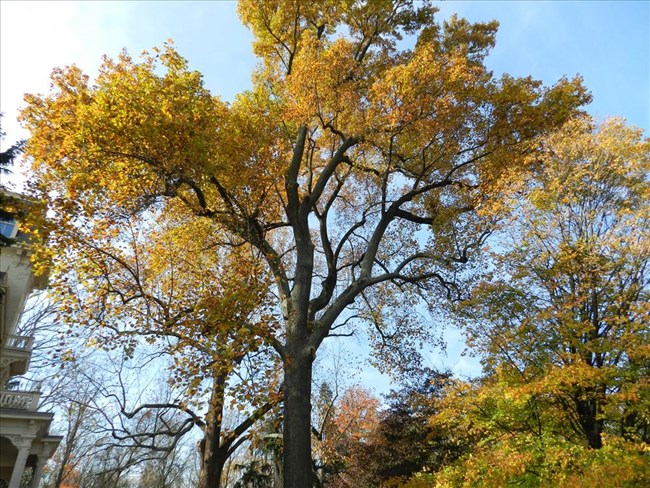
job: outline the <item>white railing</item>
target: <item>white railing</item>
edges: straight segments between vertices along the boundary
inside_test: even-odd
[[[22,350],[26,352],[31,352],[33,346],[34,340],[34,336],[27,336],[9,335],[6,341],[5,348],[10,348],[15,349]]]
[[[0,407],[5,408],[10,408],[34,411],[37,409],[41,394],[41,391],[14,391],[0,390]]]

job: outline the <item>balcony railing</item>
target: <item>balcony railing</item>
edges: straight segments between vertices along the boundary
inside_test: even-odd
[[[32,411],[36,411],[41,394],[41,391],[16,391],[0,390],[0,408],[12,408]]]
[[[9,335],[5,343],[5,348],[10,348],[20,350],[26,352],[31,352],[32,348],[33,348],[34,338],[33,336],[27,336]]]
[[[7,343],[5,346],[6,348],[17,349],[27,352],[31,352],[32,348],[34,345],[34,336],[22,336],[10,335],[7,339]]]

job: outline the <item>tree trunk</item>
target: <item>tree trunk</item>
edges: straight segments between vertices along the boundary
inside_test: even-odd
[[[593,449],[600,449],[602,446],[602,436],[603,420],[598,418],[598,401],[591,399],[587,400],[577,400],[577,409],[580,424],[583,430],[589,447]]]
[[[219,437],[218,432],[215,436],[215,431],[213,421],[206,425],[204,437],[201,443],[202,448],[201,457],[201,466],[199,478],[198,488],[220,488],[221,475],[225,462],[220,462]]]
[[[207,416],[206,423],[204,430],[204,437],[201,443],[201,467],[199,477],[198,488],[219,488],[221,481],[221,475],[227,459],[226,451],[220,448],[220,443],[224,396],[224,388],[225,382],[222,377],[217,376],[213,381],[213,385],[210,402],[210,411]]]
[[[201,468],[199,478],[198,488],[220,488],[221,482],[221,477],[227,458],[224,454],[225,451],[219,449],[218,435],[215,442],[215,435],[209,435],[206,430],[206,434],[201,444],[205,443],[204,451],[202,454]]]
[[[284,419],[283,446],[284,488],[312,488],[311,437],[311,391],[312,369],[312,356],[309,351],[302,350],[297,354],[291,356],[284,366]]]

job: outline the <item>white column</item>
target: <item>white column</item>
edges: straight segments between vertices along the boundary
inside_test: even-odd
[[[18,454],[15,463],[11,478],[9,483],[8,488],[19,488],[20,483],[22,476],[24,472],[25,466],[29,453],[31,445],[31,440],[23,440],[16,442],[14,442],[18,448]]]
[[[47,456],[38,456],[34,469],[33,475],[30,484],[30,488],[38,488],[42,475],[44,467],[47,461]]]

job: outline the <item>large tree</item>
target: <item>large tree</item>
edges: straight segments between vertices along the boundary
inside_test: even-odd
[[[642,138],[642,132],[614,118],[597,127],[590,119],[571,121],[563,129],[545,140],[534,180],[524,188],[515,203],[512,221],[495,246],[494,268],[476,288],[462,307],[471,347],[483,357],[486,375],[477,385],[457,384],[450,391],[444,411],[435,421],[448,428],[452,424],[475,442],[474,454],[460,462],[463,481],[471,486],[477,479],[500,486],[511,483],[578,486],[576,477],[583,477],[584,487],[604,480],[605,486],[647,485],[647,447],[650,442],[650,399],[648,385],[650,377],[650,299],[650,140]],[[499,465],[488,474],[485,467]]]
[[[438,24],[433,6],[406,0],[370,2],[243,1],[239,4],[240,17],[255,35],[254,49],[261,59],[251,91],[240,94],[232,104],[224,103],[203,88],[201,77],[169,46],[136,62],[124,53],[116,60],[106,59],[94,84],[74,66],[54,71],[52,92],[44,96],[29,96],[22,118],[32,134],[27,151],[33,160],[35,191],[49,203],[54,220],[54,258],[64,257],[80,226],[87,221],[98,229],[109,227],[120,233],[131,215],[152,212],[161,223],[169,213],[209,220],[221,237],[214,240],[216,253],[225,246],[242,246],[259,258],[275,284],[275,300],[280,326],[266,339],[282,358],[284,373],[284,484],[292,488],[312,486],[310,425],[312,362],[322,342],[340,326],[352,328],[358,325],[346,311],[353,307],[375,325],[375,336],[383,346],[427,337],[427,330],[407,311],[426,295],[428,302],[456,294],[456,279],[486,234],[490,217],[500,207],[494,203],[518,176],[538,137],[561,124],[590,98],[578,80],[562,80],[549,89],[530,78],[494,77],[483,62],[495,40],[497,22],[472,24],[456,17]],[[381,348],[387,361],[404,347]]]
[[[176,393],[163,401],[134,401],[127,392],[113,396],[118,402],[123,424],[115,423],[112,436],[123,444],[131,444],[138,449],[162,453],[172,450],[180,438],[196,427],[202,429],[200,487],[218,487],[225,462],[245,439],[248,429],[276,404],[278,384],[275,363],[268,346],[262,345],[273,321],[263,300],[269,288],[263,279],[258,280],[255,261],[239,248],[215,252],[213,239],[220,239],[209,220],[189,217],[179,220],[169,206],[163,223],[154,212],[120,221],[121,228],[111,221],[101,228],[98,222],[79,223],[68,234],[67,259],[59,264],[54,275],[54,293],[73,332],[81,323],[91,344],[111,349],[118,347],[130,358],[138,348],[160,367],[171,368],[170,380]],[[127,420],[142,418],[165,418],[170,416],[185,417],[163,433],[147,430],[148,425]],[[239,424],[227,428],[222,421],[228,410],[228,397],[237,398],[237,407],[246,411]]]
[[[544,142],[543,165],[515,212],[516,222],[507,242],[500,245],[508,251],[498,256],[495,273],[478,287],[466,310],[471,318],[470,333],[472,342],[486,354],[485,363],[490,371],[499,370],[513,382],[545,393],[545,400],[557,404],[568,426],[591,448],[602,448],[602,435],[607,423],[616,422],[618,433],[632,435],[641,427],[648,442],[647,421],[636,406],[648,373],[648,357],[645,348],[650,332],[648,321],[650,242],[650,186],[647,181],[650,170],[650,145],[641,138],[641,131],[626,127],[620,120],[611,120],[592,132],[590,120],[574,121]]]

